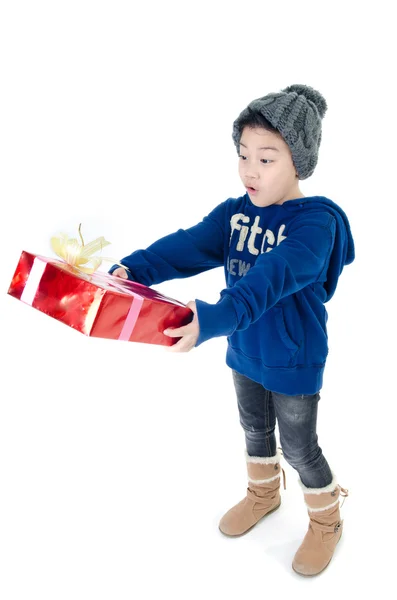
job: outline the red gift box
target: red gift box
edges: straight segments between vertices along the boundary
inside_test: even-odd
[[[87,274],[63,261],[34,254],[23,251],[11,283],[8,294],[88,336],[172,346],[181,338],[170,337],[163,334],[164,329],[180,327],[191,322],[194,316],[192,310],[182,303],[161,294],[142,284],[97,271],[91,274]]]

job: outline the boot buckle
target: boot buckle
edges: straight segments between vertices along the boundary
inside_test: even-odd
[[[339,530],[341,526],[341,523],[339,522],[335,525],[334,532],[335,533],[337,533]]]

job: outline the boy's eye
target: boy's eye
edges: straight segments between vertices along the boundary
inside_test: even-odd
[[[272,162],[271,160],[267,159],[261,159],[262,161],[266,161],[268,163]],[[240,154],[239,155],[240,158],[245,159],[246,157]]]

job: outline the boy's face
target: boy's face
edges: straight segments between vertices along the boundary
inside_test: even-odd
[[[282,204],[287,200],[305,196],[299,189],[299,181],[289,147],[280,134],[268,131],[262,128],[251,128],[246,126],[243,130],[240,141],[239,152],[239,174],[253,204],[259,207],[264,207],[273,204]],[[270,146],[276,149],[260,149]],[[254,187],[257,192],[251,191],[250,186]]]

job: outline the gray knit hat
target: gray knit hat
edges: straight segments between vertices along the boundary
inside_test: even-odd
[[[234,122],[232,137],[239,154],[239,144],[245,119],[254,113],[260,113],[281,135],[290,148],[293,162],[300,180],[310,177],[314,171],[318,158],[318,153],[322,135],[321,126],[321,121],[327,109],[327,104],[320,92],[309,86],[301,84],[295,84],[285,88],[277,93],[270,93],[263,97],[251,101]]]

